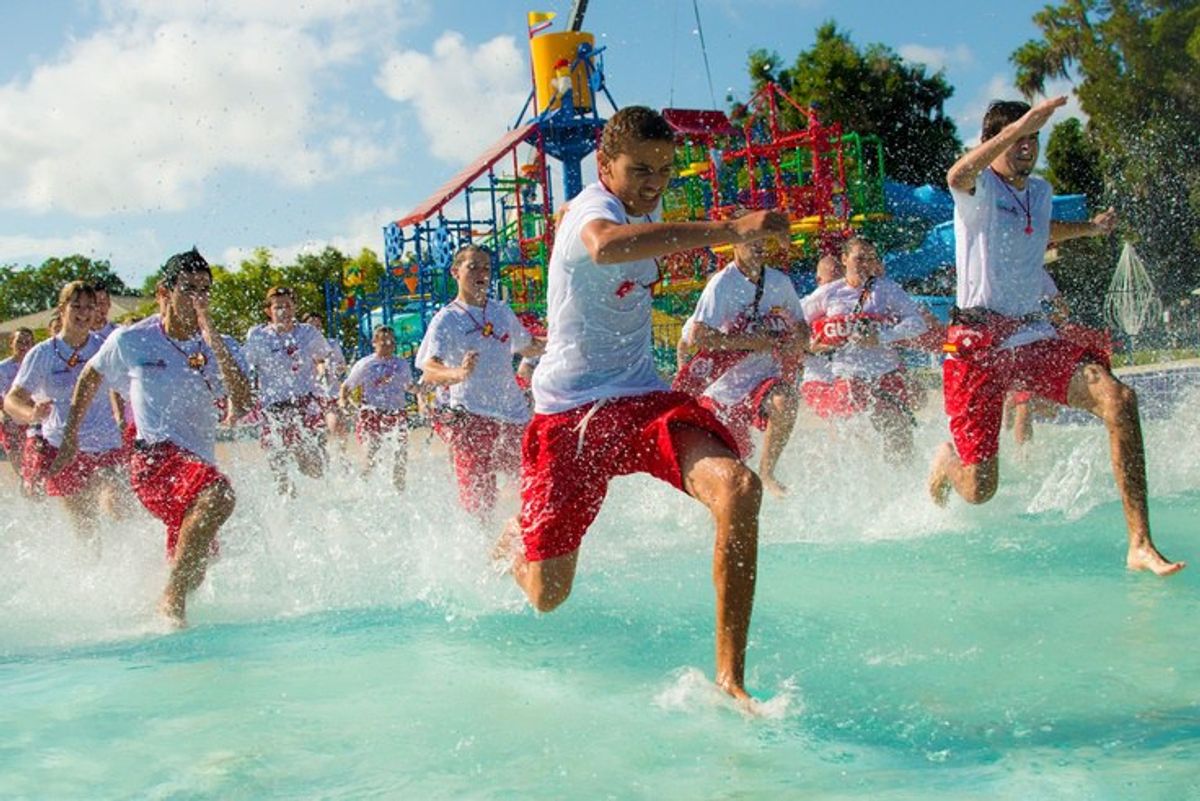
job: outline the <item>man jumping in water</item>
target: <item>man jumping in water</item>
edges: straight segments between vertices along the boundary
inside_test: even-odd
[[[736,442],[715,416],[686,394],[667,391],[656,370],[652,350],[651,293],[660,276],[656,258],[680,250],[774,237],[787,242],[789,221],[779,212],[756,212],[732,221],[659,223],[650,220],[673,173],[674,134],[662,116],[646,107],[624,107],[606,124],[597,158],[600,179],[572,199],[559,227],[548,269],[548,345],[533,379],[535,413],[522,444],[522,504],[519,518],[511,522],[497,550],[522,540],[512,566],[513,575],[533,606],[546,613],[561,605],[571,592],[582,539],[601,508],[611,478],[644,471],[695,497],[711,510],[717,531],[712,573],[716,591],[716,683],[734,698],[749,700],[744,685],[745,654],[756,579],[758,517],[763,484],[738,457]]]
[[[1114,478],[1122,499],[1128,532],[1127,567],[1167,576],[1186,566],[1165,558],[1151,542],[1144,451],[1136,393],[1112,375],[1103,356],[1060,338],[1042,310],[1044,254],[1048,242],[1111,233],[1117,221],[1111,209],[1084,223],[1051,222],[1051,188],[1047,182],[1031,175],[1038,157],[1038,132],[1067,98],[1057,96],[1032,107],[1022,102],[993,102],[984,117],[981,143],[953,164],[946,177],[955,203],[957,304],[947,336],[944,381],[945,404],[954,441],[941,446],[932,464],[929,487],[935,502],[943,505],[951,488],[971,504],[990,501],[999,483],[997,452],[1005,394],[1010,390],[1024,390],[1097,415],[1108,429]]]

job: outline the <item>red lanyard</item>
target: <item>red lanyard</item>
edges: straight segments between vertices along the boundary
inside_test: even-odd
[[[482,321],[475,318],[467,305],[455,300],[452,305],[455,305],[462,309],[476,327],[467,333],[479,332],[485,338],[494,338],[501,342],[507,341],[509,335],[505,334],[501,337],[496,337],[493,323],[487,320],[487,303],[486,299],[482,311]]]
[[[1025,194],[1025,203],[1021,202],[1020,198],[1004,178],[993,170],[993,172],[1001,183],[1012,197],[1014,201],[1025,215],[1026,219],[1026,225],[1024,231],[1027,236],[1031,236],[1033,232],[1030,195],[1028,187],[1026,185]]]
[[[84,342],[79,348],[74,348],[72,354],[67,358],[63,357],[58,348],[58,342],[62,336],[56,336],[53,341],[52,347],[56,356],[65,363],[70,370],[74,370],[80,363],[80,354],[88,342],[86,338]]]

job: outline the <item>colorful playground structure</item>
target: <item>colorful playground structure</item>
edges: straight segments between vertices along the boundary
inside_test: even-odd
[[[385,274],[377,292],[365,292],[360,277],[350,275],[326,286],[326,309],[331,331],[340,331],[343,319],[353,319],[365,348],[372,326],[382,323],[395,329],[402,349],[419,341],[430,318],[456,294],[448,269],[454,252],[465,243],[478,244],[492,252],[496,293],[518,312],[544,313],[546,269],[554,234],[553,161],[559,164],[565,201],[582,189],[582,161],[595,150],[604,124],[597,102],[602,96],[615,111],[617,107],[604,82],[603,47],[597,48],[592,34],[575,29],[544,33],[551,15],[530,13],[529,32],[533,88],[513,128],[410,212],[384,227]],[[677,135],[676,173],[663,200],[663,218],[680,220],[725,219],[737,208],[780,208],[792,218],[792,247],[782,257],[795,270],[823,249],[834,247],[856,227],[885,217],[881,142],[821,121],[815,110],[799,108],[777,85],[764,84],[737,120],[718,110],[665,109],[664,115]],[[664,278],[656,292],[656,343],[666,361],[672,356],[679,327],[721,256],[705,249],[674,256],[664,264]],[[781,104],[790,104],[806,124],[796,129],[784,125]]]
[[[433,314],[456,296],[449,270],[454,251],[468,243],[484,246],[492,253],[495,292],[519,313],[545,314],[546,269],[555,234],[554,162],[558,164],[565,201],[583,189],[583,160],[596,149],[605,122],[597,106],[601,96],[615,112],[617,106],[605,85],[604,52],[590,33],[579,30],[583,12],[572,13],[569,30],[546,33],[554,14],[531,12],[528,21],[532,82],[530,95],[511,129],[408,214],[384,226],[385,273],[376,292],[366,292],[359,275],[326,285],[326,309],[331,333],[343,331],[344,320],[354,321],[361,352],[369,346],[371,328],[380,323],[394,328],[402,352],[413,352]],[[952,201],[943,188],[906,186],[885,180],[882,141],[842,129],[841,123],[822,120],[817,109],[799,107],[776,83],[763,83],[751,100],[732,115],[719,110],[665,109],[662,113],[676,134],[675,174],[663,198],[662,215],[667,220],[725,220],[738,209],[779,208],[792,220],[791,246],[778,258],[802,291],[811,287],[811,264],[860,229],[873,236],[881,225],[916,226],[926,238],[915,250],[884,254],[890,275],[903,283],[914,283],[953,266]],[[663,370],[672,370],[679,331],[707,279],[728,256],[720,250],[698,249],[662,260],[663,279],[655,289],[655,350]],[[1082,198],[1056,199],[1056,218],[1086,219]],[[941,317],[952,303],[944,294],[924,299]]]

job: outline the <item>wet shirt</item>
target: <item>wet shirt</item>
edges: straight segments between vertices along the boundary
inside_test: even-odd
[[[899,356],[890,343],[917,337],[928,329],[916,303],[899,285],[887,278],[877,278],[864,297],[864,288],[851,286],[844,278],[823,285],[804,299],[803,308],[806,321],[813,326],[814,336],[819,336],[822,324],[852,326],[855,319],[875,320],[880,345],[866,345],[850,340],[833,351],[830,367],[834,377],[861,378],[874,378],[898,369],[902,366]]]
[[[225,397],[225,389],[215,355],[199,335],[186,340],[174,340],[167,336],[159,319],[154,317],[114,333],[90,362],[90,366],[111,382],[126,385],[139,440],[152,444],[168,441],[215,465],[215,435],[220,416],[218,402]]]
[[[764,268],[762,296],[755,306],[756,287],[735,264],[731,263],[717,273],[707,282],[695,310],[688,321],[688,338],[693,335],[690,326],[698,323],[725,334],[751,334],[763,331],[785,332],[793,330],[803,316],[800,300],[789,278],[780,270]],[[781,364],[772,351],[749,352],[708,387],[704,394],[724,405],[736,404],[748,396],[766,379],[781,376]]]
[[[77,350],[57,336],[35,345],[26,356],[13,382],[13,386],[24,388],[35,402],[52,401],[50,415],[41,422],[41,435],[54,447],[60,447],[76,384],[87,363],[101,348],[102,344],[98,337],[89,334],[87,341]],[[101,387],[80,423],[77,442],[80,452],[100,453],[122,447],[122,440],[108,400],[108,395],[111,385],[106,380]]]
[[[0,401],[4,395],[11,387],[21,365],[12,357],[0,361]]]
[[[977,177],[973,194],[951,188],[954,205],[957,286],[956,303],[960,308],[981,307],[1014,318],[1039,313],[1045,292],[1045,252],[1049,241],[1053,191],[1047,182],[1037,177],[1028,178],[1025,190],[1015,190],[988,167]],[[1056,336],[1054,329],[1047,320],[1029,323],[1007,339],[1001,346],[1012,347]]]
[[[343,384],[350,390],[361,388],[363,405],[386,411],[394,411],[403,410],[407,404],[406,393],[412,389],[413,379],[411,369],[407,361],[396,356],[382,358],[372,353],[356,362]]]
[[[528,403],[516,380],[513,362],[515,354],[531,345],[532,337],[507,304],[501,301],[488,300],[484,307],[468,306],[456,300],[439,311],[431,321],[416,355],[416,364],[420,367],[434,357],[448,367],[459,367],[468,351],[476,351],[479,355],[475,368],[466,380],[449,386],[449,405],[479,415],[515,423],[525,423],[530,417]]]
[[[587,186],[572,200],[559,225],[549,263],[547,295],[548,344],[532,382],[537,413],[559,413],[605,398],[639,395],[666,389],[656,370],[652,351],[651,295],[659,270],[653,258],[602,266],[593,261],[581,238],[584,227],[595,219],[625,224],[644,220],[630,220],[621,201],[598,182]]]
[[[97,336],[103,343],[113,333],[120,328],[116,324],[110,321],[107,321],[100,329],[93,331],[93,335]]]
[[[273,325],[262,325],[252,328],[248,333],[243,353],[246,362],[258,376],[258,397],[264,407],[295,400],[305,396],[322,394],[318,385],[316,362],[328,357],[330,350],[328,342],[320,332],[308,324],[298,323],[288,332],[281,332]]]

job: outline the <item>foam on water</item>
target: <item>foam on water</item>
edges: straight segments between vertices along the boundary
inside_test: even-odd
[[[988,506],[936,508],[925,497],[925,465],[946,429],[941,419],[921,425],[913,464],[898,468],[883,460],[870,426],[801,428],[780,467],[792,497],[763,503],[758,594],[748,660],[748,686],[761,699],[757,716],[746,717],[712,685],[711,523],[701,506],[647,477],[618,478],[583,550],[573,598],[553,615],[535,616],[507,577],[496,577],[487,558],[496,533],[460,511],[445,454],[414,438],[409,492],[397,498],[383,472],[365,481],[337,469],[323,482],[300,480],[297,500],[281,500],[255,446],[237,446],[228,467],[240,500],[222,534],[222,557],[188,607],[193,628],[166,637],[152,610],[166,576],[162,526],[141,513],[105,527],[99,560],[75,542],[59,505],[18,503],[6,483],[0,532],[0,729],[0,796],[53,797],[535,797],[1112,798],[1200,795],[1200,669],[1190,637],[1200,606],[1196,567],[1166,582],[1122,570],[1125,528],[1109,470],[1106,433],[1098,426],[1040,426],[1025,459],[1014,461],[1006,438],[1001,491]],[[1200,406],[1190,402],[1146,429],[1155,534],[1167,555],[1200,561]]]

